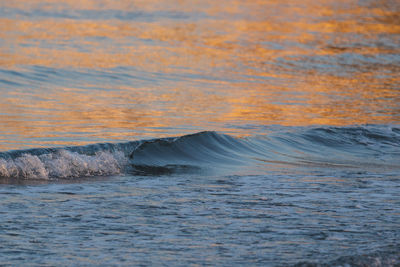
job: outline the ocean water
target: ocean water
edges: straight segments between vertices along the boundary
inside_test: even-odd
[[[0,3],[0,266],[303,266],[400,266],[400,6],[398,1],[382,0],[344,1],[181,1],[13,0]]]

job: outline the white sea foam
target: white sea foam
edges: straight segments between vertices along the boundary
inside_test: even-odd
[[[67,150],[60,150],[54,153],[50,153],[37,156],[29,154],[24,154],[14,159],[0,159],[0,177],[14,178],[35,179],[69,178],[92,176],[98,176],[119,174],[126,164],[127,160],[122,152],[111,152],[100,151],[92,155],[87,155],[69,151]]]

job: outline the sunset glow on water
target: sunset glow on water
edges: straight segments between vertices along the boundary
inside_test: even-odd
[[[23,266],[29,263],[35,266],[160,266],[210,265],[215,266],[398,266],[400,262],[399,242],[400,236],[400,3],[392,0],[215,1],[41,0],[0,0],[0,204],[0,266]]]
[[[0,33],[2,41],[0,46],[1,124],[2,150],[17,148],[127,140],[134,138],[177,135],[202,130],[216,130],[245,136],[254,132],[251,126],[278,124],[288,126],[382,124],[399,123],[399,33],[398,12],[387,1],[371,1],[360,4],[356,1],[293,1],[289,4],[278,1],[218,1],[171,2],[91,1],[5,1],[1,3]]]

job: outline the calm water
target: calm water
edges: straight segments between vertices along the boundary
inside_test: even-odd
[[[17,0],[0,2],[0,222],[0,265],[67,266],[197,265],[312,266],[398,266],[400,261],[400,4],[396,1],[257,1],[90,1]]]

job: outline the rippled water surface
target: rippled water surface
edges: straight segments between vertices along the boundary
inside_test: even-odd
[[[322,124],[346,125],[372,123],[399,123],[399,101],[400,41],[399,4],[395,1],[183,1],[66,1],[0,1],[0,72],[1,98],[0,134],[2,150],[29,147],[77,144],[177,135],[204,130],[215,130],[243,135],[251,133],[254,125],[299,125]]]
[[[13,0],[0,3],[0,265],[74,266],[79,265],[224,265],[246,265],[269,266],[318,264],[329,266],[395,266],[400,264],[400,45],[400,3],[389,0],[331,1],[181,1]]]

